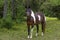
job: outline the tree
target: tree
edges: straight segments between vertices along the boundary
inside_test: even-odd
[[[3,10],[4,6],[0,6],[0,18],[4,17],[3,16]]]
[[[24,2],[25,6],[30,6],[32,10],[33,9],[35,11],[39,11],[41,6],[46,0],[26,0],[24,1],[25,3]]]
[[[4,0],[4,8],[3,15],[3,19],[5,19],[7,14],[8,2],[8,0]]]
[[[52,6],[51,13],[52,11],[54,15],[52,16],[58,17],[56,18],[60,19],[60,5],[56,6]]]
[[[16,5],[16,0],[11,0],[11,4],[12,12],[12,19],[15,20],[16,19],[16,15],[17,9],[16,11],[16,7],[15,3]]]

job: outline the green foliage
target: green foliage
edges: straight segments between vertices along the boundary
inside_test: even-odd
[[[31,7],[34,11],[38,11],[39,7],[39,1],[37,0],[32,0],[31,3]]]
[[[60,0],[45,0],[47,1],[42,0],[38,1],[40,0],[30,0],[29,4],[34,11],[39,11],[37,10],[44,12],[45,15],[51,17],[58,17],[56,18],[60,19]],[[15,11],[16,15],[16,19],[15,22],[20,23],[26,21],[25,14],[26,16],[25,10],[25,6],[23,5],[27,5],[27,0],[15,0],[15,6],[16,10],[15,8],[16,13]],[[1,27],[7,27],[9,29],[11,27],[12,27],[14,20],[12,20],[12,16],[11,5],[11,0],[8,0],[8,9],[6,18],[4,20],[2,19],[1,18],[0,23]],[[3,11],[4,3],[4,1],[2,0],[0,0],[0,17],[2,13],[1,11]]]
[[[55,17],[58,17],[56,18],[60,19],[60,5],[56,5],[58,6],[53,6],[52,9],[52,11]]]
[[[5,19],[2,19],[1,24],[2,26],[0,27],[4,27],[8,29],[12,28],[13,24],[12,18],[11,20],[9,17]]]
[[[18,2],[17,0],[17,13],[16,20],[19,24],[20,23],[24,20],[25,15],[26,15],[24,6],[23,6],[21,2],[20,4],[21,1]]]
[[[4,17],[3,16],[3,4],[4,6],[3,1],[4,0],[0,0],[0,18]]]
[[[1,28],[5,28],[9,29],[12,28],[12,21],[8,20],[1,19],[0,22],[0,26]]]
[[[53,17],[58,17],[56,18],[60,19],[60,2],[59,4],[60,1],[58,0],[57,1],[55,0],[51,1],[53,0],[48,0],[50,1],[47,1],[42,5],[40,10],[44,10],[42,11],[44,12],[46,16]]]

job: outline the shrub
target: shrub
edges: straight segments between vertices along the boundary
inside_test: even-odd
[[[9,29],[12,28],[12,22],[10,21],[6,21],[8,20],[1,19],[0,22],[0,26],[1,28],[5,28]]]

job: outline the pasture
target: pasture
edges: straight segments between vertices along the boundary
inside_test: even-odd
[[[46,24],[46,29],[45,34],[42,38],[41,33],[41,25],[39,25],[40,27],[39,28],[39,32],[40,30],[38,37],[35,36],[36,31],[36,27],[34,27],[34,32],[33,30],[34,34],[33,32],[33,38],[31,40],[60,40],[60,20],[58,20],[55,18],[51,18],[47,17]],[[28,40],[30,39],[27,39],[27,27],[26,22],[24,22],[20,24],[13,23],[15,24],[12,29],[9,29],[9,30],[5,28],[0,29],[0,40]]]

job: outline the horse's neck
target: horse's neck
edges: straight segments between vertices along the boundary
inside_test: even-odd
[[[36,20],[34,12],[31,10],[31,16],[33,17],[34,21],[35,23],[36,21]]]
[[[31,9],[31,16],[34,16],[34,13]]]

